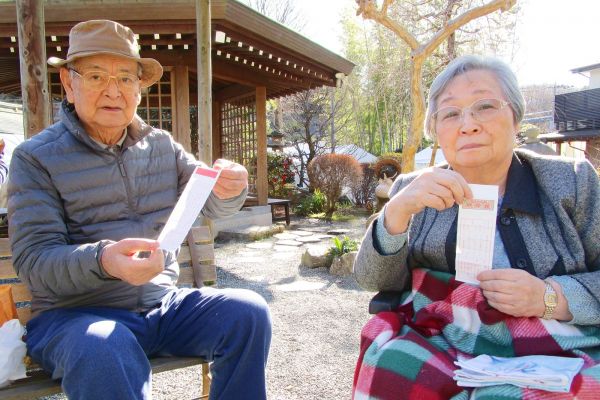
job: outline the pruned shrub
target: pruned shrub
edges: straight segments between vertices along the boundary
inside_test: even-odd
[[[311,186],[325,194],[327,201],[326,212],[328,216],[332,215],[336,208],[337,199],[341,196],[344,187],[353,188],[362,177],[362,170],[360,165],[356,159],[350,155],[344,154],[325,154],[316,157],[311,161],[308,167],[308,174]]]
[[[354,199],[357,206],[363,206],[366,208],[372,207],[372,203],[375,197],[375,189],[377,185],[377,181],[374,168],[369,165],[363,165],[362,167],[363,173],[362,178],[352,189],[352,194]]]

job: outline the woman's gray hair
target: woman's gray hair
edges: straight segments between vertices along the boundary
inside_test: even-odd
[[[514,120],[516,124],[520,123],[523,118],[525,110],[525,101],[521,92],[515,75],[507,64],[496,58],[471,55],[466,55],[455,59],[436,77],[431,85],[428,100],[428,104],[425,123],[426,133],[435,138],[435,127],[432,121],[431,117],[437,110],[437,100],[454,78],[470,71],[477,70],[484,70],[492,72],[498,81],[505,98],[513,112]]]

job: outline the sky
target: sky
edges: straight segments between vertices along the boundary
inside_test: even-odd
[[[600,0],[517,0],[522,8],[522,16],[518,22],[516,33],[517,37],[517,48],[513,60],[508,60],[516,74],[521,85],[540,84],[584,86],[588,83],[587,77],[569,71],[574,68],[600,63]],[[339,38],[342,32],[339,21],[343,9],[350,7],[355,14],[356,5],[355,0],[296,0],[298,7],[307,17],[307,24],[303,32],[308,38],[341,55],[341,46]],[[363,17],[356,17],[358,22]]]

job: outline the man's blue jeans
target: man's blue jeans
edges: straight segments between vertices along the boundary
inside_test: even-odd
[[[136,313],[120,309],[96,307],[61,309],[46,311],[28,323],[27,345],[31,357],[57,378],[62,378],[62,386],[69,399],[145,399],[151,397],[151,371],[147,356],[167,355],[178,356],[196,356],[212,362],[211,399],[266,399],[265,370],[271,337],[271,322],[267,304],[258,294],[247,290],[202,288],[198,289],[179,289],[166,296],[161,304],[145,313]]]

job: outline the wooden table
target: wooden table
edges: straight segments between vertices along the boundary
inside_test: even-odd
[[[275,221],[286,220],[286,225],[290,225],[290,200],[286,199],[268,198],[266,204],[271,206],[272,220]],[[258,205],[258,201],[256,197],[252,196],[248,196],[245,201],[244,206],[253,206]],[[276,210],[281,207],[283,207],[285,216],[279,216],[276,214]]]

